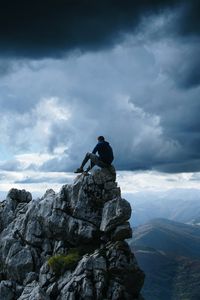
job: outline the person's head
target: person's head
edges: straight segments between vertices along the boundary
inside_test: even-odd
[[[98,136],[97,140],[99,141],[97,142],[101,142],[105,141],[105,138],[102,136]]]

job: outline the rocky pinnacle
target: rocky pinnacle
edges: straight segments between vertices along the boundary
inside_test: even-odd
[[[11,189],[8,194],[6,200],[0,203],[0,300],[6,300],[110,300],[136,300],[143,299],[140,293],[144,280],[144,274],[140,269],[134,256],[125,240],[132,237],[132,230],[128,221],[131,215],[131,208],[129,202],[121,198],[120,189],[117,185],[115,172],[105,169],[99,169],[87,176],[83,174],[76,177],[73,184],[64,185],[58,194],[51,189],[46,191],[43,197],[33,200],[30,193],[24,190]]]

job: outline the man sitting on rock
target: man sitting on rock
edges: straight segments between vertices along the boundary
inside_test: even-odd
[[[93,149],[92,153],[88,152],[83,160],[81,167],[74,171],[74,173],[86,173],[94,167],[94,165],[96,165],[102,168],[107,168],[111,170],[113,172],[114,167],[111,164],[114,158],[113,153],[113,151],[109,143],[106,141],[105,140],[103,136],[100,136],[97,138],[98,142],[94,149]],[[85,172],[83,168],[88,161],[90,158],[90,167],[89,165]],[[98,155],[95,154],[98,152]]]

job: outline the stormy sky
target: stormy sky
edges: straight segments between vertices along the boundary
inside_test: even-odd
[[[145,170],[149,171],[153,170],[173,174],[183,172],[200,172],[200,117],[200,61],[199,57],[200,43],[200,1],[156,1],[105,0],[15,1],[1,1],[0,15],[0,160],[1,178],[10,172],[69,172],[78,166],[85,152],[92,151],[98,135],[104,135],[114,148],[115,164],[118,170],[138,171]]]

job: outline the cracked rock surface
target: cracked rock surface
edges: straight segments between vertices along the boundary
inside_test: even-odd
[[[144,280],[144,274],[140,269],[125,239],[132,237],[132,231],[128,221],[131,215],[131,208],[129,202],[121,198],[120,189],[117,185],[115,172],[105,169],[98,169],[88,176],[82,174],[77,176],[73,184],[64,185],[57,194],[51,189],[46,191],[43,197],[34,200],[29,192],[23,190],[11,189],[8,194],[6,200],[0,203],[0,299],[7,300],[47,300],[76,300],[80,299],[87,300],[130,300],[137,300],[142,299],[140,293]],[[59,272],[52,268],[48,261],[53,257],[66,257],[75,249],[79,252],[79,256],[73,267],[59,266]]]

